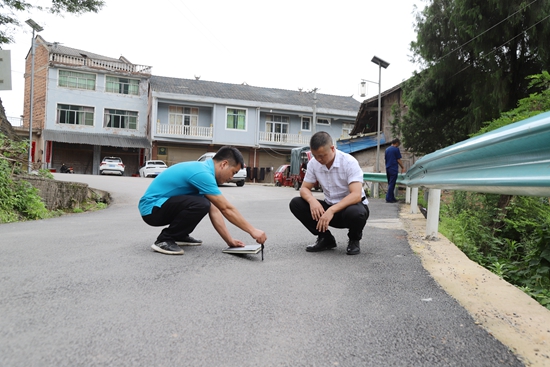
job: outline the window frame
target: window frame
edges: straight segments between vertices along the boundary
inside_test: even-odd
[[[327,126],[331,126],[331,119],[329,118],[317,118],[316,124],[318,125]],[[326,125],[325,123],[320,123],[319,121],[321,120],[325,120],[327,121]]]
[[[57,103],[56,108],[56,124],[63,125],[94,126],[95,114],[95,107],[89,106],[74,105],[62,103]],[[70,113],[70,115],[74,114],[73,121],[75,122],[61,122],[62,116],[64,120],[71,119],[68,113]],[[60,108],[62,106],[66,106],[70,108]],[[75,107],[80,109],[71,109],[71,107]],[[80,121],[84,121],[84,123],[80,123]],[[87,122],[91,122],[91,124],[85,123]]]
[[[301,131],[306,131],[310,132],[311,131],[311,127],[312,117],[310,116],[302,116],[301,119]],[[308,121],[309,129],[304,129],[304,119],[308,119]]]
[[[225,121],[225,130],[235,131],[246,132],[248,127],[248,110],[247,108],[237,107],[226,106]],[[244,111],[244,128],[242,129],[229,127],[229,110]],[[230,116],[239,116],[238,114],[234,114]],[[237,123],[238,125],[238,120]]]
[[[141,81],[140,79],[123,77],[117,76],[106,75],[105,82],[105,92],[109,93],[133,96],[140,96],[140,87]],[[117,81],[109,80],[110,79],[117,79]],[[127,86],[127,90],[125,90],[124,86]],[[114,84],[111,88],[110,83]],[[137,82],[137,84],[131,82],[133,81]],[[133,89],[135,89],[135,93],[133,93]],[[127,82],[123,81],[127,80]]]
[[[63,88],[83,90],[88,90],[95,91],[97,86],[97,74],[93,73],[85,73],[71,70],[59,69],[58,74],[57,86]],[[83,80],[87,81],[92,80],[91,78],[86,78],[86,76],[92,76],[93,78],[93,84],[92,88],[88,88],[88,82],[84,83],[86,87],[79,87],[79,81]],[[66,85],[62,85],[61,81],[66,78],[67,81]],[[60,75],[63,73],[69,73],[74,75],[68,75],[64,76]],[[76,85],[71,86],[70,81],[74,79],[77,80],[72,82]],[[82,76],[80,79],[78,75]]]
[[[107,128],[120,130],[137,131],[139,126],[139,112],[137,111],[122,110],[114,108],[105,108],[103,116],[103,128]],[[130,127],[132,125],[131,117],[135,117],[134,128]],[[122,125],[124,123],[125,127],[117,126],[107,126],[110,124],[117,124]],[[113,121],[109,121],[108,117],[113,116],[117,117]],[[108,111],[115,111],[115,113],[108,113]]]
[[[184,106],[176,105],[169,105],[168,110],[168,124],[175,126],[198,126],[199,118],[199,107]],[[178,116],[181,120],[178,124]],[[176,108],[176,111],[171,110]],[[178,111],[181,109],[181,112]],[[187,112],[186,110],[190,110]]]

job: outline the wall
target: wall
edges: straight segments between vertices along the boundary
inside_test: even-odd
[[[48,210],[69,209],[78,208],[89,199],[99,202],[103,202],[109,204],[111,201],[110,193],[95,189],[90,189],[87,184],[72,182],[57,181],[40,177],[26,176],[17,179],[24,180],[30,183],[31,185],[39,190],[39,194]]]

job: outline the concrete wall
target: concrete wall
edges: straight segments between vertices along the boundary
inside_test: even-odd
[[[69,209],[77,208],[87,201],[92,200],[109,204],[111,200],[110,193],[95,189],[90,189],[87,184],[72,182],[57,181],[40,177],[26,176],[17,179],[26,181],[39,190],[39,194],[48,210]]]

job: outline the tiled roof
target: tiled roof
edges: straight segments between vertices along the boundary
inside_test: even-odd
[[[101,55],[86,51],[64,46],[59,43],[55,43],[48,42],[41,37],[39,35],[37,38],[42,39],[43,43],[48,49],[50,53],[54,53],[64,55],[78,57],[86,57],[94,59],[110,61],[125,62],[118,58],[114,58]]]
[[[246,85],[225,83],[191,79],[183,79],[151,75],[150,83],[153,90],[158,92],[229,99],[301,106],[312,107],[313,103],[313,93],[270,88],[257,87]],[[350,97],[337,96],[325,94],[317,93],[317,108],[324,109],[332,109],[358,112],[361,103]]]

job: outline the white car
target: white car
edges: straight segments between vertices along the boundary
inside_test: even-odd
[[[246,178],[247,178],[247,172],[246,167],[243,167],[233,177],[229,182],[235,183],[236,185],[240,187],[244,186]],[[216,153],[214,152],[209,152],[204,154],[197,160],[200,161],[205,161],[208,159],[212,159]]]
[[[124,173],[125,167],[123,163],[121,158],[117,157],[104,157],[100,164],[99,171],[100,175],[109,174],[113,174],[122,176]]]
[[[144,166],[139,169],[139,176],[142,177],[151,177],[153,178],[157,176],[166,169],[168,168],[166,164],[163,161],[159,160],[148,160],[150,161],[146,161]]]

